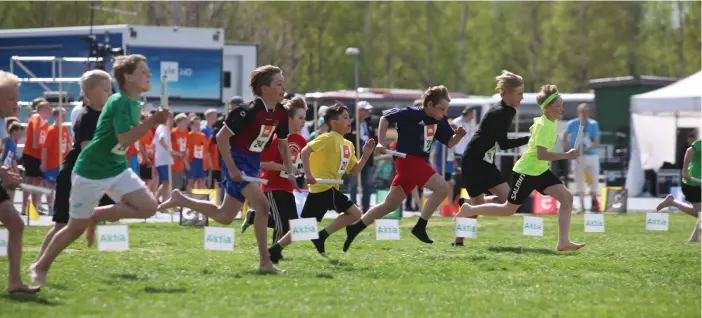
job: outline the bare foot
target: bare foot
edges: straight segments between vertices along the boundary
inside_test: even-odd
[[[183,194],[177,189],[176,189],[171,192],[170,198],[165,201],[159,205],[157,210],[160,211],[164,211],[172,209],[176,207],[180,206],[184,198]]]
[[[585,245],[584,243],[580,243],[566,242],[568,243],[564,244],[559,243],[557,249],[559,251],[573,251],[578,250],[584,247]]]
[[[270,264],[260,267],[259,271],[264,274],[282,274],[286,273],[286,270],[283,270],[278,268],[272,264]]]
[[[8,286],[8,292],[12,294],[13,293],[25,293],[32,294],[37,293],[41,290],[41,286],[29,286],[23,283],[20,283],[20,285],[14,286]]]
[[[47,279],[47,270],[43,270],[38,268],[34,264],[30,266],[30,268],[29,275],[32,282],[34,284],[42,286],[46,285]]]
[[[94,244],[95,240],[95,236],[97,223],[91,218],[88,223],[85,233],[88,247],[92,247]]]
[[[667,207],[671,206],[675,198],[672,195],[668,194],[665,199],[656,207],[656,211],[659,211]]]
[[[476,214],[472,213],[472,206],[466,203],[467,204],[463,204],[460,209],[459,212],[456,216],[457,217],[469,217],[476,216]]]

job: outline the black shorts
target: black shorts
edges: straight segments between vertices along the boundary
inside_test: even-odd
[[[73,167],[61,168],[57,177],[56,184],[55,198],[53,204],[54,215],[52,219],[54,223],[67,224],[70,217],[69,214],[69,208],[70,204],[69,201],[72,184],[71,177]],[[115,204],[115,202],[106,195],[104,195],[99,202],[98,206],[102,206]]]
[[[213,182],[215,182],[220,183],[222,180],[221,171],[219,170],[214,170],[210,172],[212,173],[211,174]]]
[[[275,236],[274,240],[277,241],[281,239],[289,230],[289,221],[298,218],[296,202],[293,193],[280,190],[276,190],[269,192],[264,192],[270,204],[270,218],[273,222],[273,228],[275,231]]]
[[[702,195],[701,190],[702,188],[699,186],[691,186],[684,183],[682,183],[681,188],[682,192],[685,196],[685,200],[691,203],[699,203],[702,201],[701,198]]]
[[[145,165],[140,165],[139,173],[142,180],[152,180],[152,167],[149,165],[143,164]]]
[[[11,200],[10,196],[8,192],[4,187],[0,186],[0,203],[1,203],[7,200]]]
[[[508,202],[517,205],[522,205],[532,192],[535,190],[544,195],[544,190],[553,185],[562,184],[562,181],[554,174],[549,170],[547,170],[539,176],[532,176],[515,172],[513,172],[512,186],[509,193]]]
[[[41,160],[32,156],[28,155],[23,155],[22,159],[22,163],[24,167],[25,171],[25,177],[43,177],[43,173],[41,170]]]
[[[449,172],[445,172],[444,177],[445,181],[449,182],[452,181],[453,175],[453,173]]]
[[[490,189],[506,182],[502,175],[495,165],[482,160],[472,159],[465,157],[461,164],[463,184],[467,191],[470,197],[475,197],[489,193],[489,189]]]
[[[332,189],[317,193],[309,193],[306,200],[303,210],[301,214],[301,218],[316,218],[318,222],[321,221],[328,210],[334,210],[339,213],[343,213],[354,205],[348,197],[335,188],[330,188]]]

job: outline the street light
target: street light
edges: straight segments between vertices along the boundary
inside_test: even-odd
[[[355,133],[356,137],[355,148],[362,147],[360,144],[360,135],[359,110],[358,106],[359,98],[359,62],[360,50],[355,47],[348,47],[345,51],[346,55],[354,56],[354,85],[355,101],[354,105],[355,119]],[[361,196],[363,196],[363,189],[361,177],[362,173],[357,174],[357,193],[361,193]],[[356,199],[358,198],[352,198],[352,202],[357,202]],[[363,207],[364,209],[368,209],[368,207]],[[356,149],[357,153],[360,149]]]

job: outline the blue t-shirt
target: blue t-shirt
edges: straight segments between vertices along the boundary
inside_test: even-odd
[[[205,134],[207,140],[209,140],[212,135],[213,135],[214,131],[213,129],[205,126],[205,127],[201,129],[201,132]]]
[[[407,107],[390,109],[383,112],[383,116],[387,119],[390,124],[397,123],[397,127],[398,137],[396,151],[411,155],[418,155],[426,158],[429,156],[434,139],[446,145],[447,145],[453,134],[453,130],[450,126],[446,117],[440,120],[436,120],[426,115],[422,107]]]
[[[0,161],[4,167],[9,167],[12,165],[12,162],[18,159],[17,150],[17,144],[13,141],[11,137],[8,136],[3,139],[3,147],[4,149],[0,158]]]
[[[588,119],[585,123],[583,132],[582,143],[581,142],[582,147],[589,147],[593,143],[594,139],[600,137],[600,130],[597,121],[592,119]],[[566,129],[566,133],[570,135],[569,150],[574,148],[577,135],[579,129],[580,121],[578,118],[569,121]],[[597,151],[593,148],[583,153],[586,155],[595,155]]]
[[[435,171],[439,174],[442,174],[442,170],[445,161],[446,165],[445,172],[448,173],[453,173],[454,167],[454,154],[452,149],[447,148],[439,142],[435,142],[433,147],[436,154],[435,158],[434,158],[436,165],[437,170]],[[444,149],[446,149],[446,153],[444,156]]]

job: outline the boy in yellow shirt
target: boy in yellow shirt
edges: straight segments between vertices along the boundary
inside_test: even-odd
[[[358,220],[361,216],[361,210],[351,202],[349,198],[339,191],[339,185],[325,184],[318,184],[316,178],[338,180],[342,179],[344,173],[354,176],[360,172],[367,162],[375,147],[375,140],[369,139],[364,146],[362,158],[359,162],[355,155],[354,144],[342,137],[351,131],[351,127],[348,108],[341,104],[336,104],[328,108],[324,118],[325,124],[330,128],[330,132],[321,135],[309,143],[301,150],[301,158],[309,188],[309,193],[301,214],[301,218],[315,218],[320,222],[328,210],[335,210],[340,214],[331,224],[319,232],[319,239],[312,240],[318,252],[326,257],[324,241],[333,233]],[[276,264],[281,258],[282,249],[291,243],[291,232],[289,232],[274,245],[269,250],[271,261]]]
[[[569,238],[569,229],[572,210],[573,198],[571,194],[558,177],[549,170],[549,161],[571,159],[576,159],[578,155],[577,150],[572,149],[565,153],[558,153],[552,152],[557,138],[557,129],[556,120],[563,117],[563,102],[555,85],[544,85],[536,98],[543,112],[542,116],[534,119],[534,124],[530,127],[531,136],[528,142],[528,149],[517,162],[513,168],[513,182],[506,202],[499,204],[491,203],[475,206],[463,204],[457,217],[469,217],[478,215],[495,216],[506,216],[513,215],[534,190],[554,198],[561,203],[558,214],[558,220],[559,236],[557,246],[557,251],[568,251],[581,249],[585,244],[571,242]]]

